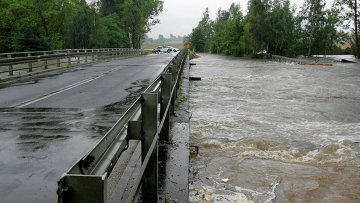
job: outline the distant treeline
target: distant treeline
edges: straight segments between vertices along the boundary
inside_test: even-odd
[[[43,50],[48,50],[74,48],[92,48],[115,47],[127,47],[140,48],[142,39],[151,26],[159,22],[155,17],[162,11],[163,0],[97,0],[90,4],[83,0],[0,0],[0,52]]]
[[[172,34],[170,34],[169,38],[164,37],[163,35],[159,34],[158,38],[156,39],[151,38],[146,35],[145,36],[144,40],[144,44],[151,44],[164,45],[178,43],[183,43],[183,41],[184,37],[180,36],[181,35],[176,36]]]
[[[195,51],[202,52],[222,53],[232,55],[250,55],[260,53],[265,53],[292,56],[301,54],[305,55],[322,54],[339,53],[338,42],[351,42],[353,49],[353,53],[359,57],[359,43],[357,14],[359,14],[357,8],[358,4],[356,0],[340,0],[336,1],[328,8],[325,4],[325,0],[305,0],[299,10],[290,5],[290,0],[249,0],[247,14],[244,16],[239,4],[233,3],[228,10],[219,10],[214,21],[209,18],[209,9],[205,11],[202,18],[197,27],[192,30],[190,37],[191,44]],[[343,31],[352,27],[354,28],[351,35]]]

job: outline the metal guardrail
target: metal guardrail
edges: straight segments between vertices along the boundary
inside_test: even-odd
[[[143,50],[139,49],[119,48],[105,48],[101,49],[71,49],[61,50],[47,51],[25,52],[0,53],[0,73],[9,73],[9,76],[13,76],[15,71],[24,71],[33,72],[33,69],[40,68],[47,69],[51,66],[61,67],[62,65],[69,66],[80,64],[92,63],[99,60],[123,56],[128,56],[139,55],[143,53]]]
[[[177,54],[154,81],[105,135],[97,144],[93,149],[82,158],[66,173],[61,178],[58,182],[58,189],[57,191],[59,203],[87,202],[95,202],[104,203],[108,202],[107,191],[107,181],[122,154],[127,148],[130,140],[139,140],[141,143],[141,166],[139,170],[139,174],[134,182],[134,186],[129,193],[126,202],[133,202],[135,199],[141,184],[142,192],[142,198],[148,202],[157,202],[158,196],[157,192],[158,186],[158,140],[168,140],[170,124],[169,121],[170,113],[174,113],[174,106],[182,70],[184,66],[187,55],[189,50],[185,49]]]

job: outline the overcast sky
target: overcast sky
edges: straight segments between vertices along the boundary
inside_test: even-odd
[[[247,10],[247,4],[248,0],[164,0],[164,5],[162,13],[158,17],[160,20],[160,24],[153,26],[151,31],[147,35],[152,38],[158,38],[158,34],[162,34],[166,37],[169,37],[170,34],[179,35],[183,36],[191,33],[192,29],[196,27],[198,23],[201,19],[204,12],[208,6],[210,14],[211,19],[215,19],[217,10],[220,8],[225,9],[229,8],[232,2],[240,3],[242,10],[245,11]],[[303,2],[303,0],[290,0],[292,5],[296,4],[298,9]],[[331,0],[327,0],[328,2]]]

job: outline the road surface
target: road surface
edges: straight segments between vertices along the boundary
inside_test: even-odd
[[[100,139],[130,105],[134,100],[163,69],[176,54],[151,55],[132,58],[115,60],[99,64],[79,67],[66,72],[56,73],[50,76],[19,83],[0,89],[0,190],[1,202],[56,202],[56,196],[57,180]]]

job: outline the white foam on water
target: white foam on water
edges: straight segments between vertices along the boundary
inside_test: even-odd
[[[256,199],[260,200],[265,203],[271,203],[276,199],[275,190],[279,183],[278,182],[273,184],[272,191],[261,192],[245,188],[237,186],[233,187],[234,188],[230,190],[224,189],[217,189],[213,187],[207,186],[190,186],[189,202],[196,203],[205,203],[209,202],[218,203],[255,203],[252,199]]]

